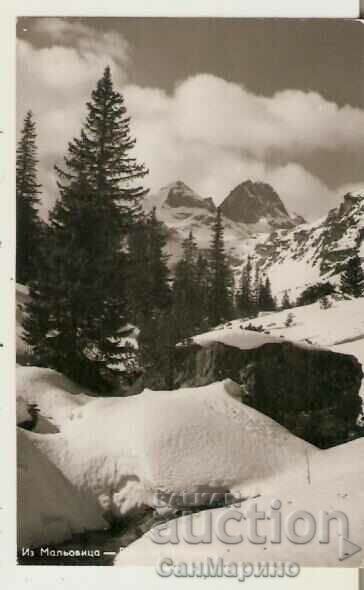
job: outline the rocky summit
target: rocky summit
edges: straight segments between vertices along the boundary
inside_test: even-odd
[[[270,226],[272,228],[290,228],[295,226],[298,222],[302,222],[302,218],[294,218],[290,216],[279,196],[269,184],[261,182],[255,182],[248,180],[238,185],[230,192],[221,205],[221,210],[226,217],[236,222],[252,225],[253,224],[264,227]]]

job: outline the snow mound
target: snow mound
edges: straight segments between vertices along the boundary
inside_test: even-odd
[[[120,515],[141,504],[154,505],[157,492],[177,492],[201,490],[239,489],[246,495],[261,493],[265,488],[267,480],[278,478],[283,471],[295,464],[305,463],[308,450],[314,454],[316,449],[293,435],[269,418],[239,401],[240,387],[228,380],[202,387],[186,388],[173,391],[158,391],[144,390],[141,394],[126,398],[99,399],[75,409],[59,435],[34,436],[37,444],[77,488],[93,492],[105,509]]]
[[[320,566],[353,567],[363,566],[363,550],[344,560],[340,560],[340,530],[338,521],[332,520],[328,542],[320,542],[321,536],[319,523],[311,540],[305,543],[293,543],[285,533],[288,514],[297,511],[304,511],[311,514],[316,524],[321,522],[323,512],[330,514],[339,511],[346,515],[349,528],[347,539],[352,543],[364,548],[364,520],[363,516],[364,496],[364,438],[327,450],[310,453],[309,470],[305,469],[306,473],[305,483],[297,480],[297,469],[286,472],[278,488],[273,493],[266,493],[261,497],[244,502],[238,507],[216,509],[182,517],[163,526],[162,537],[166,538],[169,531],[178,531],[180,542],[173,545],[156,543],[153,539],[154,532],[150,531],[134,543],[120,552],[115,561],[116,566],[157,566],[164,558],[171,558],[175,562],[206,562],[206,544],[191,544],[186,541],[186,531],[193,529],[195,535],[205,534],[211,517],[212,542],[208,544],[208,556],[212,559],[222,558],[226,562],[286,562],[298,563],[302,567]],[[267,519],[260,520],[257,530],[260,536],[266,536],[265,542],[257,543],[249,542],[249,531],[246,520],[237,520],[236,512],[245,514],[254,505],[267,515],[272,514],[272,500],[280,500],[282,529],[281,543],[272,543],[272,529],[271,521]],[[217,525],[233,509],[236,517],[228,521],[227,529],[230,535],[243,535],[242,541],[236,544],[228,544],[221,541],[215,532],[222,528]],[[305,530],[305,525],[296,527],[297,534],[302,536]]]
[[[17,367],[16,371],[17,381],[17,398],[21,398],[24,403],[36,404],[39,407],[41,415],[60,428],[66,419],[68,420],[74,409],[96,399],[88,395],[85,395],[80,388],[61,374],[53,370],[36,367]]]
[[[19,547],[37,547],[41,545],[60,543],[78,533],[88,530],[104,529],[106,524],[97,505],[91,497],[81,495],[74,487],[62,474],[34,445],[31,440],[31,436],[22,429],[18,429],[17,437],[18,469],[18,543]]]

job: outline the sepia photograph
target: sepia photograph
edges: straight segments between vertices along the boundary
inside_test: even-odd
[[[16,391],[17,473],[17,564],[29,566],[149,566],[159,578],[296,578],[304,567],[359,567],[364,564],[364,145],[364,29],[360,20],[124,17],[24,17],[17,18],[16,93]]]

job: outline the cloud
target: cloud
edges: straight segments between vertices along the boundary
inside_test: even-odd
[[[130,47],[120,35],[113,33],[106,35],[80,23],[73,24],[64,19],[45,19],[36,20],[33,28],[45,44],[38,48],[23,40],[18,40],[17,47],[17,127],[20,128],[26,111],[32,108],[37,123],[41,181],[43,185],[44,195],[43,211],[53,205],[56,195],[56,187],[53,169],[54,163],[59,162],[64,154],[69,140],[79,133],[85,114],[85,103],[106,65],[110,65],[113,71],[115,83],[120,88],[125,82],[130,61]]]
[[[341,108],[316,93],[286,89],[269,97],[256,95],[244,87],[209,74],[200,74],[181,81],[170,95],[162,89],[137,86],[128,83],[128,73],[132,67],[132,49],[118,33],[103,33],[78,21],[63,19],[37,19],[35,26],[38,37],[44,41],[39,48],[28,42],[18,41],[18,114],[20,121],[28,107],[33,109],[38,124],[41,167],[41,180],[44,186],[44,210],[53,203],[56,194],[53,164],[60,161],[70,139],[79,132],[85,112],[85,103],[107,63],[111,66],[116,87],[123,92],[132,121],[132,133],[137,139],[136,156],[151,169],[147,182],[152,190],[177,179],[183,179],[203,196],[212,196],[218,204],[235,185],[248,178],[270,182],[281,196],[289,210],[298,212],[310,219],[323,214],[337,203],[339,186],[330,187],[310,169],[310,162],[317,162],[321,154],[329,155],[334,165],[337,158],[350,158],[364,149],[364,112],[349,106]]]
[[[310,219],[321,216],[338,202],[337,192],[304,167],[303,161],[309,156],[314,159],[323,151],[331,151],[333,159],[340,157],[344,151],[347,155],[364,149],[364,112],[347,106],[341,109],[336,104],[326,101],[318,94],[287,90],[266,98],[254,95],[242,87],[210,75],[198,75],[181,82],[170,96],[158,89],[127,86],[124,91],[133,122],[133,131],[137,138],[137,150],[140,157],[147,162],[151,171],[150,180],[153,191],[166,182],[181,178],[198,190],[204,196],[212,196],[218,204],[236,184],[248,178],[269,182],[274,186],[290,211],[295,211]]]

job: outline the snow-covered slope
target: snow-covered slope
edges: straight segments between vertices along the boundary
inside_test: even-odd
[[[295,298],[308,286],[316,282],[330,280],[333,284],[337,283],[346,261],[357,251],[364,259],[364,190],[360,193],[347,193],[341,205],[330,211],[326,217],[309,224],[304,224],[292,230],[277,230],[267,237],[261,235],[254,246],[253,259],[260,267],[262,272],[270,277],[273,294],[281,295],[284,290],[288,290],[291,298]]]
[[[156,566],[165,558],[171,558],[175,563],[205,561],[207,555],[213,559],[222,558],[227,563],[234,562],[294,562],[307,567],[317,566],[356,567],[364,563],[363,550],[343,561],[338,558],[344,556],[340,543],[338,523],[334,521],[330,524],[330,532],[328,542],[319,542],[323,537],[320,526],[324,512],[331,514],[339,510],[347,517],[349,525],[347,540],[364,548],[364,520],[363,516],[364,496],[364,439],[359,439],[353,442],[309,455],[307,464],[288,471],[283,475],[277,487],[258,498],[242,502],[239,508],[222,508],[182,517],[172,523],[165,525],[161,536],[167,537],[169,530],[178,530],[180,540],[178,544],[160,544],[153,541],[153,530],[148,533],[120,553],[115,564],[120,566],[143,565]],[[281,542],[273,544],[272,519],[261,519],[257,528],[259,536],[266,536],[265,542],[253,543],[248,540],[250,535],[246,519],[238,520],[237,515],[241,512],[246,515],[250,507],[254,506],[268,516],[272,514],[272,500],[278,500],[282,503],[280,512],[282,527]],[[312,540],[305,543],[293,543],[286,534],[288,515],[297,511],[304,511],[310,514],[317,528],[313,530]],[[221,522],[224,517],[228,517],[232,510],[235,518],[230,520],[227,527],[230,535],[243,535],[243,540],[235,544],[225,543],[218,538],[217,532],[221,531]],[[212,542],[207,545],[203,543],[193,544],[186,542],[186,534],[188,523],[196,535],[205,533],[211,517]],[[303,537],[308,523],[301,523],[302,527],[297,524],[297,534]],[[301,468],[305,471],[305,477],[296,478]]]
[[[279,478],[281,473],[292,466],[305,463],[307,451],[314,453],[317,449],[293,435],[269,418],[240,402],[240,387],[228,380],[203,387],[166,391],[144,390],[141,394],[126,398],[101,399],[79,407],[73,413],[72,419],[63,423],[62,433],[54,435],[32,435],[34,442],[78,489],[92,492],[104,508],[120,515],[142,504],[154,505],[157,491],[180,493],[205,489],[221,491],[238,487],[246,495],[264,492],[267,479]]]
[[[60,543],[65,540],[71,538],[73,534],[89,530],[99,530],[106,527],[106,523],[101,516],[101,512],[93,498],[89,495],[81,494],[76,489],[48,459],[36,447],[31,440],[32,435],[18,428],[17,439],[18,477],[18,547],[37,547],[41,545]]]
[[[270,333],[270,337],[284,337],[292,341],[303,341],[307,339],[313,344],[328,347],[364,338],[364,297],[347,300],[338,300],[330,299],[332,306],[327,309],[322,309],[319,302],[309,305],[291,308],[286,310],[260,316],[251,320],[244,321],[234,320],[230,326],[225,327],[226,333],[234,332],[239,333],[240,326],[243,328],[250,324],[256,327],[261,326]],[[292,324],[287,327],[287,317],[292,314]]]

